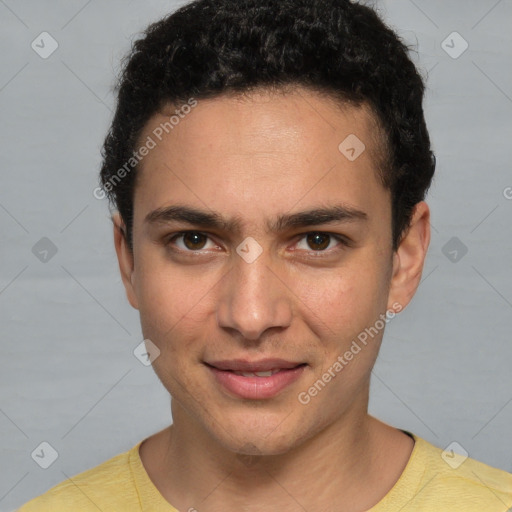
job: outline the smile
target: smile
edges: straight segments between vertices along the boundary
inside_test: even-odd
[[[307,366],[307,363],[296,363],[280,360],[266,360],[252,363],[238,360],[224,361],[205,364],[214,378],[215,383],[225,392],[238,398],[251,399],[268,399],[274,397],[286,388],[299,379]]]

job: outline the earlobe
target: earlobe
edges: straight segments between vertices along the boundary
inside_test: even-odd
[[[398,248],[393,256],[393,268],[389,295],[388,300],[388,309],[394,309],[393,304],[399,303],[402,309],[406,307],[414,295],[419,285],[430,240],[430,211],[426,202],[422,201],[415,206],[408,230],[402,239]]]
[[[126,227],[119,213],[115,213],[112,218],[114,233],[114,241],[121,277],[124,285],[128,300],[134,309],[138,309],[138,303],[135,291],[135,271],[133,254],[128,245],[126,235]]]

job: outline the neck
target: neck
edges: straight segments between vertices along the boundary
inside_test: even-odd
[[[305,509],[309,511],[332,509],[341,505],[343,510],[354,511],[367,510],[377,503],[389,490],[400,476],[409,458],[412,448],[412,440],[402,433],[376,420],[367,414],[366,407],[360,407],[285,453],[280,455],[254,456],[236,454],[218,443],[177,404],[173,403],[173,425],[155,436],[152,449],[149,443],[144,457],[141,449],[141,457],[150,477],[160,492],[172,505],[180,510],[196,509],[202,512],[221,512],[263,510],[297,511]]]

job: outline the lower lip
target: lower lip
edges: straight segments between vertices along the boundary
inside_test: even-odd
[[[214,367],[207,366],[214,375],[217,381],[228,391],[232,394],[245,399],[267,399],[273,397],[297,380],[305,369],[305,365],[290,369],[283,369],[276,373],[268,377],[245,377],[226,370],[220,370]]]

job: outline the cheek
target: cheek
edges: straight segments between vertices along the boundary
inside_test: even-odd
[[[183,325],[187,325],[194,330],[200,327],[206,313],[205,305],[211,302],[215,290],[215,286],[220,277],[210,272],[198,272],[192,266],[190,272],[185,268],[171,264],[160,252],[153,249],[147,251],[139,260],[140,264],[136,268],[136,290],[144,335],[149,337],[152,335],[163,342],[171,333],[176,337],[175,331],[183,331]]]
[[[310,411],[314,411],[314,415],[321,414],[326,422],[342,413],[359,394],[365,392],[371,370],[374,365],[380,346],[382,332],[380,316],[385,310],[386,306],[385,280],[375,266],[365,264],[365,270],[348,268],[322,279],[316,279],[317,286],[308,288],[308,292],[304,294],[304,308],[301,314],[308,319],[309,327],[318,325],[318,335],[320,342],[311,347],[315,356],[312,377],[302,391],[301,398],[309,400]],[[304,277],[301,284],[306,287],[311,282]]]
[[[335,271],[326,272],[323,276],[319,273],[302,275],[297,285],[298,295],[302,300],[298,302],[305,306],[301,314],[310,319],[311,325],[318,325],[322,338],[335,339],[338,346],[341,341],[349,341],[367,327],[373,324],[380,313],[384,312],[387,304],[387,289],[386,280],[374,261],[367,261],[361,265],[348,265]]]
[[[205,281],[205,276],[192,283],[182,272],[167,268],[152,267],[148,265],[138,276],[139,284],[139,308],[141,325],[144,338],[150,339],[160,350],[159,356],[153,361],[153,368],[159,379],[172,396],[181,402],[190,399],[191,395],[195,396],[194,390],[197,384],[194,380],[194,373],[197,369],[197,363],[201,358],[202,350],[207,340],[204,335],[212,331],[206,328],[207,304],[211,298],[208,294],[214,293]]]

